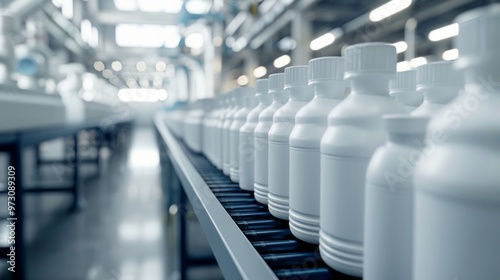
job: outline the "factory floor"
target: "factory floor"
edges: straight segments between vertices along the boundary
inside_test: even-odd
[[[83,190],[86,203],[85,208],[76,214],[67,211],[71,201],[67,194],[26,195],[26,226],[28,247],[27,264],[27,280],[80,280],[149,280],[178,279],[177,245],[174,236],[176,231],[168,220],[172,218],[164,205],[165,198],[160,183],[160,175],[159,156],[153,127],[136,127],[132,133],[130,148],[111,153],[106,149],[100,152],[103,159],[99,177],[92,176],[97,170],[95,166],[86,166],[82,171],[82,177],[91,177],[85,180]],[[190,270],[190,279],[221,279],[222,275],[216,266]],[[50,182],[58,181],[54,166],[43,166],[38,180]],[[204,239],[194,238],[199,243],[190,246],[191,250],[201,250],[203,255],[211,252]],[[196,222],[190,221],[190,235],[199,235],[200,229]],[[4,279],[2,275],[3,268],[0,273],[0,279]],[[27,170],[35,169],[28,166]]]

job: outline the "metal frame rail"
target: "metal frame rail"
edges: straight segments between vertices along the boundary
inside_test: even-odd
[[[73,200],[71,208],[72,211],[80,210],[83,206],[81,192],[80,174],[79,170],[80,164],[78,138],[79,131],[97,129],[102,129],[100,121],[89,121],[81,124],[64,124],[59,126],[41,127],[10,132],[0,134],[0,152],[4,152],[8,154],[10,159],[10,166],[13,166],[15,170],[15,192],[14,197],[15,209],[8,219],[15,222],[15,245],[15,266],[15,273],[9,273],[11,279],[22,280],[26,279],[26,252],[24,236],[24,201],[23,197],[25,193],[33,193],[40,194],[50,192],[65,192],[69,193],[73,196]],[[71,186],[63,187],[48,187],[40,186],[27,188],[23,175],[23,152],[24,148],[35,146],[36,147],[43,142],[62,137],[71,137],[73,140],[73,156],[70,162],[68,162],[72,169]],[[110,126],[112,129],[102,131],[105,135],[132,125],[132,119],[115,120]],[[0,258],[9,259],[8,252],[9,254],[11,243],[6,247],[0,247]],[[7,191],[2,191],[0,194],[7,194]],[[40,160],[37,156],[36,163]]]
[[[155,124],[163,143],[159,143],[166,147],[170,165],[175,171],[167,174],[176,173],[180,180],[184,190],[196,213],[222,271],[226,279],[358,279],[340,273],[329,268],[322,260],[317,246],[302,242],[294,237],[289,230],[288,223],[275,218],[269,213],[266,206],[258,203],[253,197],[253,193],[242,190],[226,176],[212,165],[203,155],[192,152],[180,141],[173,136],[165,125],[161,115],[156,115]],[[185,258],[186,253],[181,250],[181,277],[186,280],[186,265],[182,264]],[[181,239],[181,244],[188,242]]]

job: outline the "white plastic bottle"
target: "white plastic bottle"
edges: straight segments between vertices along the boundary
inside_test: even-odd
[[[456,18],[461,33],[454,40],[460,55],[453,65],[465,74],[465,92],[431,119],[428,129],[427,145],[424,159],[416,168],[414,181],[416,190],[415,205],[415,254],[413,279],[500,279],[500,110],[500,39],[498,35],[500,24],[500,4],[493,4],[463,13]]]
[[[441,61],[439,62],[433,62],[417,67],[417,91],[423,93],[424,101],[420,106],[411,113],[411,115],[418,116],[427,116],[429,117],[433,115],[458,96],[463,87],[463,83],[461,80],[462,74],[456,72],[452,67],[452,61]]]
[[[254,188],[254,195],[257,201],[263,204],[268,204],[268,133],[273,123],[273,117],[276,111],[286,103],[289,97],[288,91],[284,90],[284,76],[283,72],[278,74],[273,74],[269,76],[269,93],[273,98],[272,104],[261,112],[259,116],[259,121],[254,132],[254,159],[254,175],[255,179]]]
[[[397,57],[395,47],[384,43],[365,43],[350,46],[346,49],[345,73],[344,78],[350,81],[352,93],[331,111],[328,121],[329,125],[321,141],[321,157],[320,242],[320,254],[327,264],[333,268],[343,273],[360,277],[363,273],[363,231],[365,176],[368,163],[375,149],[386,142],[386,135],[383,130],[381,117],[385,114],[407,114],[406,109],[389,96],[389,81],[395,78]]]
[[[247,117],[250,111],[254,108],[256,104],[255,93],[255,88],[251,87],[244,87],[240,89],[240,95],[243,95],[242,101],[242,106],[235,114],[230,129],[230,180],[238,184],[240,175],[239,161],[240,157],[239,153],[240,139],[240,130],[242,126],[246,123]]]
[[[225,114],[229,108],[229,100],[230,94],[226,93],[220,97],[219,104],[219,109],[216,116],[214,120],[212,131],[212,139],[213,143],[212,150],[213,148],[212,155],[212,160],[214,165],[220,170],[222,169],[222,161],[221,163],[222,153],[221,149],[222,147],[222,129],[221,129],[224,119]]]
[[[417,143],[424,143],[428,117],[414,117],[406,115],[384,115],[383,122],[389,140],[382,146],[377,149],[369,163],[366,178],[364,242],[365,246],[363,279],[370,280],[405,279],[412,279],[413,230],[414,204],[413,167],[422,156],[422,147]]]
[[[225,137],[224,130],[224,125],[227,119],[228,114],[230,114],[234,107],[234,88],[227,93],[224,101],[225,105],[225,108],[220,115],[219,121],[216,128],[216,137],[215,141],[217,147],[216,150],[216,166],[219,170],[223,170],[224,154],[223,149],[225,141]]]
[[[186,115],[185,120],[184,139],[188,147],[192,150],[199,153],[202,151],[203,139],[205,137],[203,134],[203,121],[209,108],[209,99],[201,99],[192,104],[192,108]]]
[[[320,191],[320,147],[321,139],[327,127],[328,115],[333,108],[344,98],[345,94],[346,83],[343,79],[344,73],[344,58],[338,57],[322,57],[309,61],[309,85],[313,87],[315,96],[310,102],[297,112],[295,126],[290,136],[290,203],[289,218],[291,232],[298,238],[304,241],[315,244],[319,244],[319,213]]]
[[[233,105],[231,109],[226,114],[222,129],[223,130],[222,137],[223,137],[222,142],[222,149],[223,169],[223,173],[228,176],[230,175],[230,157],[231,159],[230,152],[230,129],[234,119],[234,116],[239,109],[243,106],[243,100],[242,89],[243,88],[239,87],[234,89],[232,96],[231,101]]]
[[[289,167],[290,169],[289,158],[290,148],[289,143],[290,135],[295,125],[295,119],[297,112],[309,102],[313,97],[313,89],[308,84],[308,66],[293,66],[285,69],[285,79],[284,88],[289,91],[289,99],[287,103],[276,111],[273,118],[273,123],[269,131],[268,138],[269,160],[268,173],[268,205],[270,213],[274,216],[281,219],[289,220]]]
[[[407,108],[408,112],[411,112],[421,105],[423,100],[422,92],[417,92],[416,87],[416,70],[407,70],[409,71],[397,72],[396,79],[390,81],[390,95],[394,97],[398,102]]]
[[[259,114],[272,103],[272,96],[268,94],[268,79],[260,79],[256,81],[256,97],[259,103],[256,107],[249,112],[246,122],[240,130],[239,159],[239,186],[244,190],[253,191],[254,187],[254,132],[258,122]]]
[[[219,102],[220,96],[209,100],[209,106],[210,108],[205,117],[203,121],[203,132],[202,130],[203,135],[202,150],[204,155],[213,163],[213,156],[212,158],[213,150],[213,130],[214,122],[217,116],[219,109]]]

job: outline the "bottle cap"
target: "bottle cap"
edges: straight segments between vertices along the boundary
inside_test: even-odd
[[[348,79],[359,74],[371,73],[395,75],[396,71],[397,57],[396,48],[392,45],[385,43],[379,43],[365,43],[353,45],[346,48],[345,57],[346,57],[345,66],[345,73],[344,78]]]
[[[417,67],[417,89],[424,87],[435,86],[460,86],[461,83],[459,79],[460,75],[452,68],[452,62],[448,61],[439,61],[430,63]]]
[[[283,91],[284,87],[284,75],[283,73],[279,73],[277,74],[271,74],[269,77],[269,92],[282,91]]]
[[[308,66],[303,65],[301,66],[293,66],[285,68],[285,75],[284,82],[285,88],[293,86],[299,86],[308,85]]]
[[[416,89],[416,79],[417,73],[416,75],[417,70],[407,70],[409,71],[397,72],[396,75],[396,79],[390,81],[390,91],[392,92],[405,91],[415,91]]]
[[[256,95],[267,94],[269,90],[269,86],[268,79],[258,79],[256,82]]]
[[[480,67],[485,64],[493,64],[498,65],[500,58],[500,38],[498,35],[500,23],[500,4],[492,4],[460,14],[455,20],[459,25],[459,35],[454,38],[454,44],[457,48],[459,52],[459,57],[454,64],[459,70],[468,67]]]
[[[321,57],[309,61],[309,82],[313,83],[321,81],[336,80],[343,80],[344,74],[344,64],[345,60],[341,57]]]

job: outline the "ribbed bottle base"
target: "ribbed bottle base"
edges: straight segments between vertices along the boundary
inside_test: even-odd
[[[287,197],[278,196],[270,193],[268,195],[268,200],[269,212],[274,216],[279,219],[288,220],[289,218],[289,201]]]
[[[345,274],[360,277],[363,275],[363,243],[356,243],[334,237],[320,230],[320,254],[324,261],[332,268]]]
[[[266,185],[255,183],[254,184],[254,196],[256,200],[260,203],[268,205],[268,186]]]
[[[235,168],[230,168],[230,177],[231,181],[235,183],[239,183],[239,169]]]
[[[289,218],[290,224],[289,222],[290,229],[293,235],[303,241],[314,244],[319,244],[319,234],[320,228],[319,221],[319,217],[305,214],[289,209]]]

